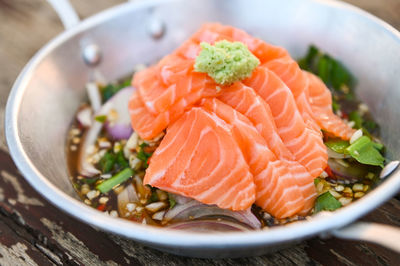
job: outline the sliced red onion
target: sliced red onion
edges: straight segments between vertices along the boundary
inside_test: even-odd
[[[128,101],[130,97],[134,90],[131,86],[126,88],[122,89],[118,92],[105,103],[95,115],[95,117],[105,115],[106,117],[113,108],[118,113],[118,117],[117,121],[115,121],[113,126],[109,125],[108,124],[107,129],[114,128],[118,125],[119,130],[116,130],[124,134],[119,135],[112,131],[108,132],[114,137],[111,133],[115,133],[115,139],[122,136],[128,138],[132,132],[128,108]],[[87,161],[91,153],[91,147],[94,147],[101,131],[103,127],[103,123],[97,121],[93,119],[90,127],[86,133],[83,138],[83,142],[80,150],[79,159],[78,170],[80,174],[86,176],[91,177],[101,173],[99,170],[94,167],[94,165]],[[130,130],[128,135],[125,133],[128,132],[127,126]]]
[[[86,127],[90,127],[92,124],[92,119],[93,121],[92,114],[92,109],[89,107],[87,106],[78,111],[77,116],[76,116],[78,121],[82,126]]]
[[[99,88],[95,82],[89,82],[91,83],[87,83],[86,86],[88,97],[93,110],[96,112],[101,108],[101,97]]]
[[[352,157],[350,155],[338,153],[329,148],[327,148],[328,157],[330,158],[341,159]]]
[[[112,110],[116,112],[117,116],[114,121],[108,121],[105,126],[107,131],[115,140],[128,139],[133,131],[131,126],[131,122],[128,107],[128,102],[135,88],[127,87],[122,89],[118,92],[105,103],[101,108],[96,116],[101,115],[105,115],[107,116],[110,112]]]
[[[340,161],[338,161],[342,159],[334,159],[330,158],[329,160],[328,158],[328,164],[333,174],[339,178],[341,178],[347,180],[351,182],[354,182],[363,178],[367,175],[369,171],[368,167],[364,166],[359,166],[361,165],[355,162],[346,162],[346,165],[344,164]]]
[[[108,133],[111,135],[114,140],[118,140],[127,139],[129,138],[133,131],[131,124],[118,124],[110,125],[108,122],[105,126]]]
[[[167,227],[171,229],[184,230],[191,231],[201,233],[220,232],[245,231],[249,231],[249,228],[241,224],[224,220],[194,220],[190,221],[187,221],[170,225]]]
[[[259,220],[253,214],[250,209],[243,211],[233,211],[225,209],[222,209],[214,205],[209,205],[203,204],[194,200],[192,200],[183,204],[178,204],[173,208],[166,213],[164,217],[165,221],[185,221],[190,219],[195,219],[207,217],[228,217],[233,219],[244,224],[246,224],[252,228],[257,229],[261,228],[261,224]]]

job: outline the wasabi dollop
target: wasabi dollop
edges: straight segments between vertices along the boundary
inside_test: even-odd
[[[217,83],[223,85],[228,85],[251,76],[252,71],[260,64],[259,60],[249,50],[246,45],[240,42],[231,42],[223,40],[211,45],[203,41],[200,45],[202,49],[196,59],[194,67],[197,72],[207,73]]]

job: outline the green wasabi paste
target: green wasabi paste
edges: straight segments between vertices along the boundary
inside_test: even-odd
[[[224,40],[216,42],[215,45],[211,45],[203,41],[200,45],[202,49],[196,59],[194,67],[197,72],[207,73],[217,83],[223,85],[228,85],[246,78],[250,77],[252,72],[260,63],[257,57],[254,56],[248,49],[246,45],[240,42],[231,42]]]

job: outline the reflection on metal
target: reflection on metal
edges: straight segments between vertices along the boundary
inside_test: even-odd
[[[82,55],[83,58],[85,63],[90,66],[95,66],[99,64],[101,60],[102,56],[100,49],[96,44],[90,44],[83,48]]]

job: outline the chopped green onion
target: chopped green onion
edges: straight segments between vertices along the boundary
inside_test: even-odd
[[[109,191],[114,187],[117,185],[118,185],[129,179],[130,177],[134,175],[134,171],[130,168],[125,168],[125,169],[121,171],[115,175],[100,184],[96,186],[96,189],[103,193],[105,193]]]
[[[333,211],[343,206],[342,205],[329,191],[327,191],[319,196],[316,201],[315,206],[314,212],[316,213],[322,211]]]
[[[101,123],[103,123],[107,120],[107,116],[105,115],[98,115],[100,116],[96,116],[95,119],[97,121]]]
[[[316,186],[321,180],[319,178],[315,178],[314,181],[314,185]]]

